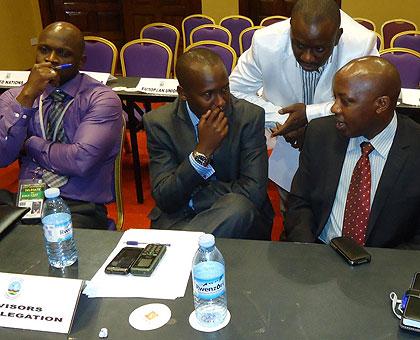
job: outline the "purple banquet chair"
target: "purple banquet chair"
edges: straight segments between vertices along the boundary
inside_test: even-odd
[[[419,88],[420,82],[420,53],[413,50],[402,48],[385,49],[380,52],[381,57],[386,59],[393,64],[398,70],[400,75],[403,88]]]
[[[270,16],[262,19],[260,23],[260,26],[268,26],[275,23],[289,19],[288,17],[279,15],[273,15],[275,16]]]
[[[115,73],[116,63],[117,63],[118,53],[116,46],[110,41],[100,37],[94,36],[84,36],[85,43],[85,47],[86,61],[80,70],[86,71],[101,72],[113,74]]]
[[[215,23],[214,19],[208,16],[201,14],[194,14],[184,18],[182,22],[183,45],[183,51],[185,51],[188,45],[189,47],[190,43],[190,35],[192,30],[197,27],[206,24],[215,24]]]
[[[151,39],[136,39],[125,44],[122,48],[120,54],[121,63],[123,76],[131,76],[151,78],[169,78],[172,60],[172,50],[164,43]]]
[[[384,22],[381,28],[381,33],[384,39],[384,48],[386,49],[390,47],[390,43],[392,38],[398,33],[405,31],[414,30],[418,30],[417,26],[414,22],[404,19],[395,19]]]
[[[376,26],[374,22],[368,19],[360,17],[358,17],[353,18],[353,19],[366,28],[372,31],[376,31]]]
[[[232,43],[230,44],[234,49],[238,57],[241,55],[240,48],[239,37],[241,32],[245,29],[253,26],[253,23],[251,19],[245,16],[237,15],[231,15],[221,19],[219,24],[229,30],[232,36]]]
[[[383,38],[378,32],[374,31],[373,31],[375,34],[377,38],[377,47],[378,51],[380,51],[384,49],[384,43]]]
[[[200,41],[193,44],[187,47],[186,52],[192,49],[197,48],[207,48],[213,51],[219,55],[225,65],[228,75],[231,73],[236,64],[237,60],[236,52],[231,46],[221,43],[217,41],[212,41],[209,40],[205,41]]]
[[[190,34],[190,42],[191,44],[195,43],[199,41],[208,40],[217,41],[231,46],[232,36],[229,30],[224,27],[218,25],[212,24],[204,24],[206,25],[201,25],[193,29]]]
[[[391,41],[391,48],[407,48],[413,50],[414,50],[420,53],[420,31],[410,30],[412,31],[407,31],[399,33],[394,36]]]
[[[170,25],[166,23],[162,23],[158,22],[159,23],[153,23],[146,25],[141,29],[140,34],[140,39],[153,39],[164,43],[169,46],[172,52],[173,58],[173,62],[171,68],[172,72],[174,73],[177,58],[177,54],[180,38],[180,34],[178,30],[175,26]]]
[[[241,54],[248,49],[251,45],[253,36],[256,30],[257,30],[264,27],[262,26],[255,26],[244,29],[241,33],[239,37],[240,55]]]

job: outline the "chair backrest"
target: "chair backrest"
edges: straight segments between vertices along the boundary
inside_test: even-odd
[[[196,27],[206,24],[215,24],[215,20],[212,18],[208,16],[201,14],[194,14],[184,18],[182,22],[183,45],[183,49],[185,52],[186,48],[186,47],[190,45],[190,35],[192,30]]]
[[[213,51],[219,55],[223,61],[223,62],[229,75],[235,66],[237,61],[236,51],[230,46],[216,41],[212,41],[206,40],[208,41],[200,41],[196,43],[190,45],[186,48],[186,52],[192,49],[197,48],[207,48]]]
[[[240,54],[241,54],[248,49],[251,45],[253,36],[256,30],[257,30],[264,27],[262,26],[255,26],[244,29],[241,33],[239,38],[240,48]]]
[[[251,19],[245,16],[237,15],[230,15],[232,16],[227,16],[221,19],[219,24],[229,30],[232,36],[232,43],[230,44],[234,49],[238,57],[241,54],[240,49],[239,37],[241,32],[245,29],[253,26],[253,23]]]
[[[373,31],[376,31],[376,26],[374,22],[368,19],[360,17],[355,17],[357,18],[352,18],[360,24],[364,26],[366,28]]]
[[[279,15],[273,15],[275,16],[270,16],[265,18],[261,20],[260,25],[261,26],[268,26],[277,22],[282,21],[289,19],[288,17]]]
[[[414,50],[418,52],[420,52],[420,31],[410,30],[412,31],[407,31],[398,33],[391,39],[391,43],[390,44],[391,48],[406,48]]]
[[[190,34],[190,40],[191,44],[199,41],[208,40],[217,41],[231,46],[232,36],[229,30],[219,25],[211,24],[204,24],[206,25],[201,25],[193,29]]]
[[[383,38],[378,32],[374,31],[375,34],[377,38],[377,47],[378,51],[380,51],[384,49],[384,43]]]
[[[123,202],[122,189],[121,178],[122,168],[121,164],[122,160],[123,145],[125,136],[125,131],[126,125],[125,120],[123,115],[123,124],[121,129],[121,133],[120,148],[116,158],[114,162],[114,184],[116,200],[117,214],[116,229],[121,230],[123,225],[124,219],[124,213]]]
[[[115,45],[110,41],[106,39],[100,37],[94,36],[84,36],[85,44],[85,49],[86,61],[82,67],[81,70],[85,71],[102,72],[113,74],[115,73],[115,71],[118,55],[118,51]]]
[[[420,84],[420,53],[413,50],[402,48],[391,48],[380,51],[380,55],[396,66],[400,74],[402,85],[402,87],[407,88],[417,88]]]
[[[167,45],[159,41],[148,39],[136,39],[125,44],[122,48],[120,54],[121,63],[123,76],[131,76],[155,78],[169,78],[172,62],[172,51]]]
[[[418,30],[417,26],[414,22],[404,19],[394,19],[384,22],[381,28],[381,33],[384,39],[384,48],[386,49],[390,47],[390,42],[392,38],[393,37],[398,33],[405,31],[414,30]]]
[[[140,39],[151,39],[159,41],[164,43],[169,46],[172,52],[173,58],[173,64],[171,68],[173,70],[176,64],[178,48],[180,39],[180,34],[178,30],[175,26],[165,23],[156,22],[146,25],[141,29],[140,34]]]

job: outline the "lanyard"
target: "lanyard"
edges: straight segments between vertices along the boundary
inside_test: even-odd
[[[46,135],[43,117],[43,95],[41,95],[39,102],[39,117],[41,130],[43,138],[46,140]],[[68,110],[69,106],[73,103],[74,99],[73,97],[66,105],[63,110],[56,124],[55,129],[53,135],[52,141],[55,142],[58,129],[66,111]]]

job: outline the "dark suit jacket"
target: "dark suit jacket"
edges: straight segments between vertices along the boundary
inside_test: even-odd
[[[372,205],[367,232],[366,245],[377,247],[395,247],[420,249],[420,126],[409,118],[398,115],[398,124],[395,137],[385,164]],[[293,180],[285,222],[285,231],[287,240],[302,242],[315,242],[322,231],[330,215],[334,201],[349,140],[341,135],[336,129],[334,116],[311,120],[306,133],[304,147],[300,157],[299,168]]]
[[[244,100],[239,100],[232,96],[230,104],[225,111],[229,127],[228,134],[218,149],[214,152],[212,163],[217,180],[204,180],[190,164],[189,155],[195,149],[197,142],[194,128],[187,111],[185,102],[178,99],[173,103],[145,114],[144,118],[150,162],[150,171],[152,191],[157,207],[150,215],[151,220],[156,219],[164,212],[168,214],[181,214],[188,206],[188,202],[192,197],[195,211],[200,212],[208,208],[222,195],[229,193],[236,193],[244,195],[257,207],[264,217],[272,221],[273,213],[267,194],[268,173],[266,144],[264,133],[264,111],[259,107]]]

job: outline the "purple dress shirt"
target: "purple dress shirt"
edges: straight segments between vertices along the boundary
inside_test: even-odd
[[[114,161],[119,150],[122,124],[122,110],[121,103],[117,95],[108,87],[84,74],[79,74],[59,88],[69,95],[65,103],[73,97],[75,101],[70,105],[64,116],[63,121],[65,133],[69,141],[68,144],[56,143],[43,139],[39,116],[39,98],[35,100],[32,108],[24,108],[16,100],[23,87],[11,89],[0,96],[0,166],[6,166],[16,159],[25,143],[26,154],[22,159],[19,179],[42,178],[42,168],[70,177],[68,183],[60,188],[62,196],[66,198],[103,204],[115,200],[114,179]],[[43,101],[44,125],[47,121],[52,100],[48,95],[56,89],[49,85],[43,93]]]

